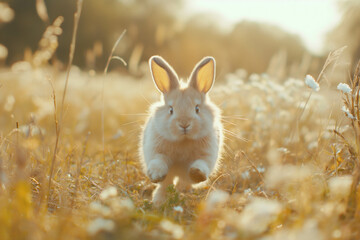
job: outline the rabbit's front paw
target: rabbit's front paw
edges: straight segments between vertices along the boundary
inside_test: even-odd
[[[147,174],[149,177],[151,181],[151,182],[156,183],[163,181],[165,179],[168,172],[168,167],[166,163],[161,160],[153,159],[155,160],[150,161],[149,165],[148,166]]]
[[[189,170],[189,174],[190,178],[193,182],[197,183],[205,181],[208,177],[209,173],[209,169],[205,161],[201,160],[196,160],[191,166]]]

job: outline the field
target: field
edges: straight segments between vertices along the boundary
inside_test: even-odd
[[[349,76],[338,74],[337,67],[342,64],[339,59],[345,48],[331,52],[317,76],[305,75],[301,78],[277,77],[271,71],[260,74],[248,74],[243,68],[227,74],[219,73],[209,97],[221,108],[225,140],[220,167],[206,183],[186,192],[178,192],[172,184],[167,190],[167,201],[159,207],[152,205],[151,198],[155,186],[144,173],[139,156],[140,135],[151,105],[159,100],[160,95],[152,82],[148,66],[141,65],[136,74],[114,71],[105,72],[86,71],[71,65],[75,47],[70,50],[68,68],[62,69],[54,56],[63,18],[58,18],[45,32],[39,44],[39,49],[24,60],[0,69],[0,239],[177,239],[233,239],[296,240],[360,239],[360,166],[359,162],[360,140],[360,111],[359,107],[360,65],[354,66],[354,73]],[[111,53],[109,59],[124,61]],[[71,46],[75,46],[75,37]]]
[[[288,79],[281,83],[265,74],[247,76],[243,69],[228,75],[216,83],[211,93],[212,100],[222,109],[226,140],[220,169],[205,185],[186,193],[178,193],[172,188],[168,188],[168,201],[158,209],[152,206],[151,195],[154,186],[142,171],[138,155],[139,135],[150,104],[158,100],[159,95],[146,68],[142,79],[137,79],[130,76],[110,73],[106,75],[84,72],[72,67],[62,113],[61,102],[66,76],[65,72],[58,72],[50,66],[34,69],[23,61],[8,69],[1,70],[0,100],[1,104],[1,158],[0,239],[206,239],[356,239],[359,235],[359,191],[353,182],[358,180],[358,123],[354,116],[359,113],[356,102],[351,105],[352,95],[330,87],[316,91],[306,86],[303,79]],[[341,109],[343,99],[350,102],[349,108],[352,115],[347,117]],[[104,129],[102,129],[102,111],[104,111]],[[55,155],[56,138],[59,140]],[[102,87],[105,93],[102,100]]]

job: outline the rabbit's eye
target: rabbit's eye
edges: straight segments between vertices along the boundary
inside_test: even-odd
[[[199,105],[196,105],[195,110],[197,114],[201,111],[200,110]]]
[[[170,106],[169,112],[172,116],[173,112],[173,108],[174,107]]]

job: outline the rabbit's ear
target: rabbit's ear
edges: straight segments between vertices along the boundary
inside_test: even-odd
[[[200,61],[195,67],[190,77],[190,81],[189,85],[201,92],[206,93],[211,89],[215,80],[215,59],[212,57],[206,57]]]
[[[163,93],[167,93],[170,91],[179,87],[179,83],[177,74],[175,72],[172,68],[162,57],[158,56],[152,56],[149,60],[149,64],[152,77],[155,84],[159,91]]]

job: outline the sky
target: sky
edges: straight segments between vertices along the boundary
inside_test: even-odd
[[[291,33],[298,34],[301,38],[308,49],[315,54],[321,54],[325,51],[324,46],[325,34],[335,26],[340,21],[341,15],[337,8],[337,0],[187,0],[186,5],[187,11],[190,15],[198,13],[211,13],[222,18],[220,23],[229,28],[235,23],[244,20],[250,20],[269,23],[277,26]]]

